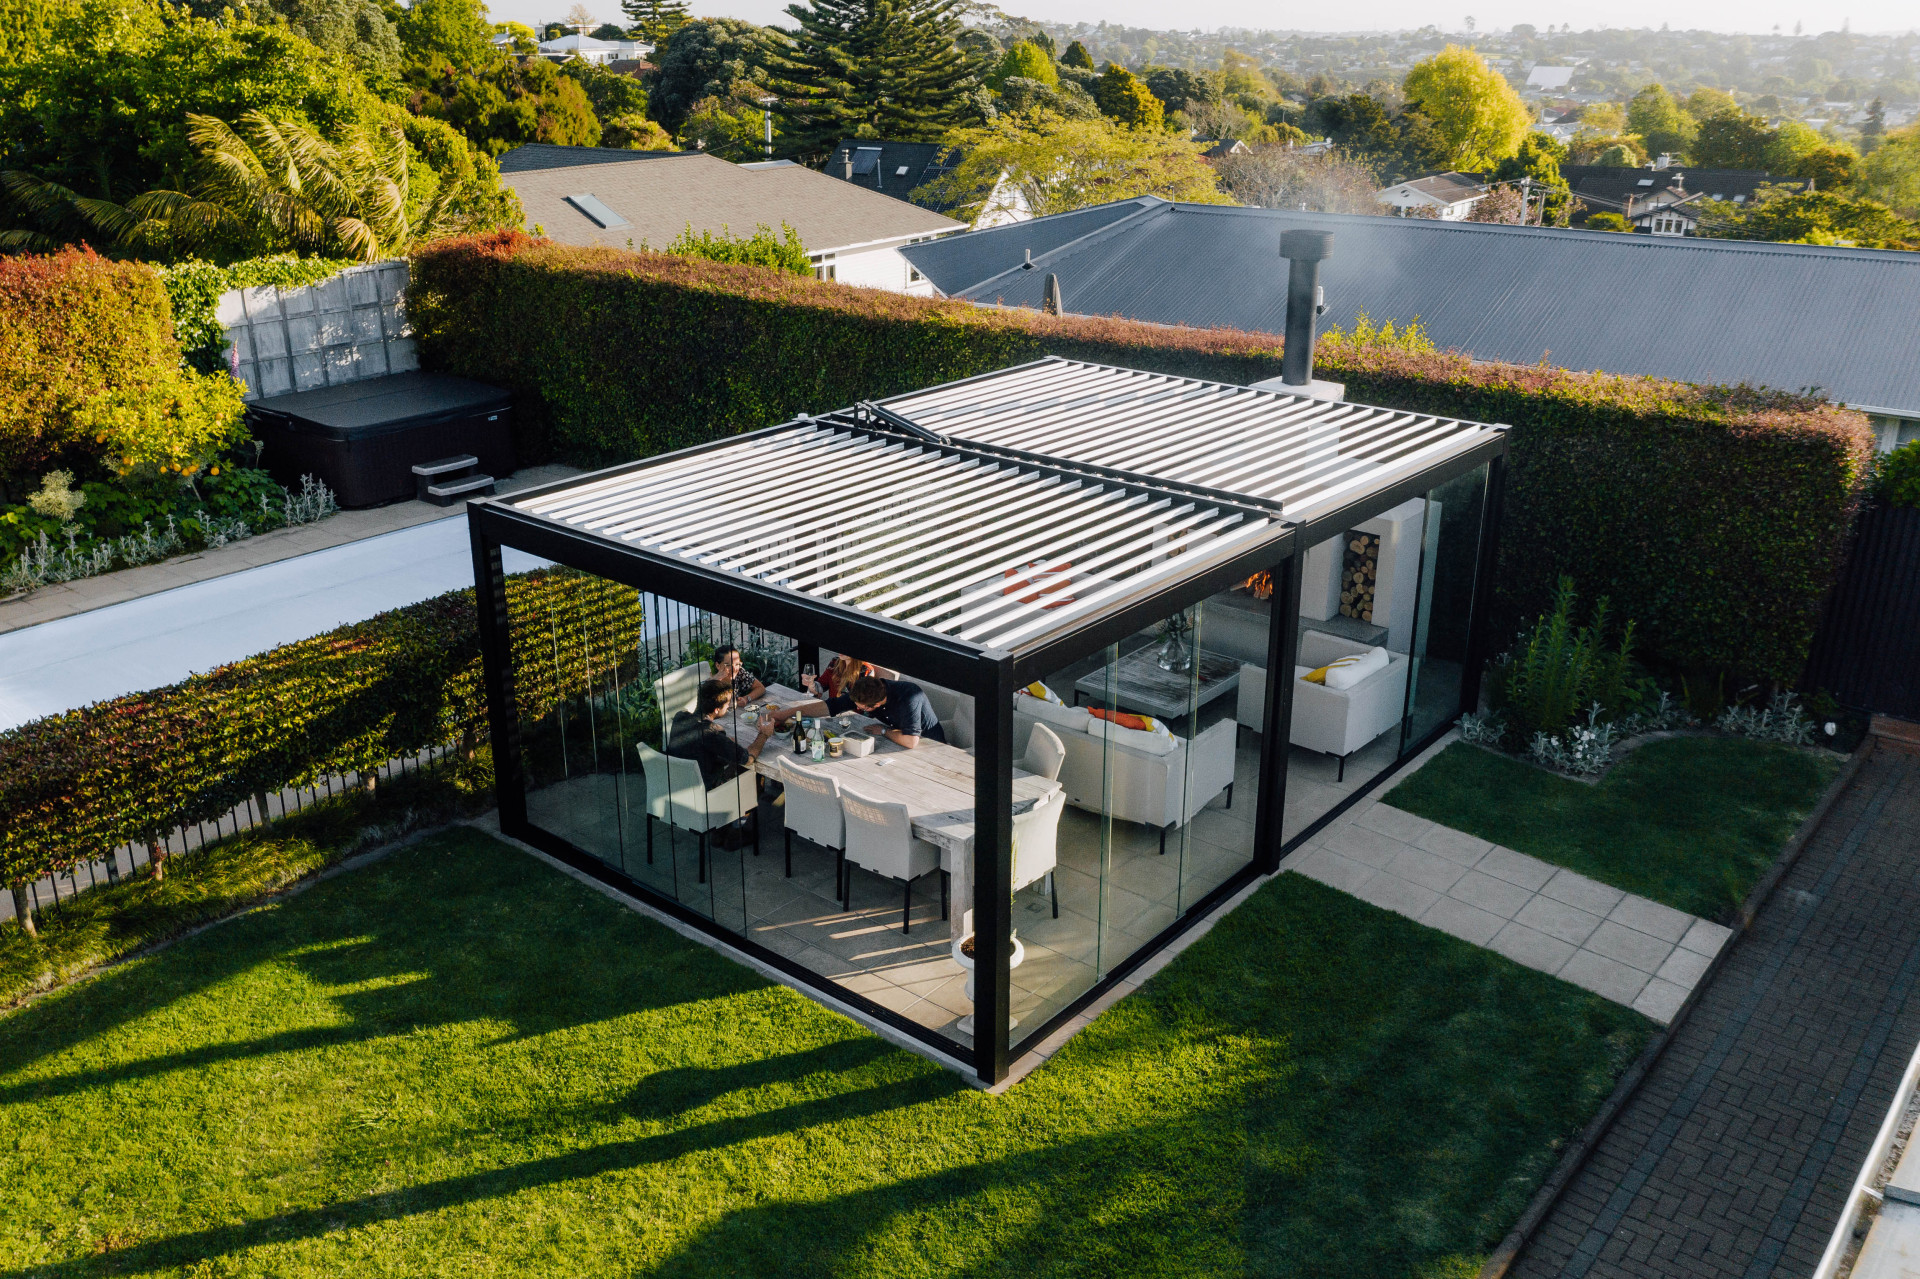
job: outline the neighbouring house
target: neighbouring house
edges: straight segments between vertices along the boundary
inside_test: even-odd
[[[1200,153],[1202,158],[1209,161],[1216,160],[1229,156],[1249,153],[1252,149],[1242,140],[1232,139],[1216,141],[1204,139],[1195,139],[1196,143],[1205,149]]]
[[[1449,171],[1401,183],[1381,190],[1375,198],[1393,208],[1397,215],[1433,218],[1444,221],[1460,221],[1467,218],[1475,205],[1489,193],[1489,189],[1477,176]]]
[[[953,203],[930,199],[922,188],[951,172],[961,157],[944,154],[947,149],[938,143],[894,141],[847,137],[834,148],[823,171],[828,177],[866,187],[881,193],[952,217]],[[1024,194],[1003,172],[972,224],[973,230],[1022,221],[1034,216]]]
[[[762,224],[777,232],[786,224],[798,233],[820,278],[907,293],[929,293],[932,288],[900,254],[903,247],[964,230],[964,224],[934,212],[827,176],[787,160],[736,165],[701,152],[646,152],[529,143],[505,153],[501,160],[502,181],[519,195],[528,225],[563,243],[663,248],[687,231],[750,235]]]
[[[1040,308],[1046,276],[1057,273],[1066,311],[1178,325],[1283,332],[1288,268],[1276,255],[1280,232],[1293,228],[1331,229],[1336,245],[1322,272],[1328,323],[1349,327],[1361,311],[1377,322],[1419,319],[1435,343],[1489,360],[1655,376],[1708,384],[1748,383],[1792,391],[1815,388],[1874,417],[1885,449],[1920,437],[1920,253],[1184,204],[1144,196],[917,246],[906,254],[941,293],[982,303]]]
[[[1714,201],[1743,206],[1752,200],[1763,185],[1772,184],[1798,189],[1803,182],[1777,180],[1764,171],[1690,169],[1656,161],[1642,168],[1566,165],[1560,169],[1574,195],[1587,206],[1585,212],[1615,212],[1623,214],[1637,231],[1662,236],[1694,235],[1702,217],[1711,218]]]
[[[1532,131],[1545,135],[1564,145],[1570,144],[1581,128],[1581,114],[1578,108],[1562,112],[1548,111],[1532,125]]]
[[[1564,91],[1570,86],[1576,68],[1569,66],[1550,66],[1537,64],[1530,69],[1526,82],[1526,88],[1547,92]]]
[[[632,41],[604,41],[583,34],[575,33],[557,39],[539,42],[538,49],[541,55],[551,60],[563,62],[576,57],[591,63],[605,65],[617,61],[635,61],[644,59],[652,52],[653,46],[644,42]]]

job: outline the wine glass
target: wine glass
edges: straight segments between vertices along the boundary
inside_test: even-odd
[[[815,663],[810,662],[802,664],[800,672],[800,679],[802,690],[809,693],[816,693],[815,685],[817,677],[817,671]]]

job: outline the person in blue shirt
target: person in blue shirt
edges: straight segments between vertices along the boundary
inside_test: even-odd
[[[915,748],[925,739],[945,743],[947,738],[929,699],[921,687],[909,681],[866,675],[853,680],[845,694],[793,707],[776,715],[782,725],[796,715],[836,715],[853,710],[879,721],[867,730],[907,749]]]

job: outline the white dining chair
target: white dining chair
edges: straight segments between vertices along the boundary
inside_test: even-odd
[[[1066,757],[1066,749],[1059,736],[1045,724],[1035,723],[1031,728],[1025,755],[1015,763],[1017,767],[1027,772],[1056,782]]]
[[[909,932],[913,880],[939,868],[939,849],[934,845],[912,835],[910,813],[904,804],[879,800],[842,787],[840,793],[845,822],[845,884],[842,894],[843,910],[850,909],[852,869],[857,865],[879,875],[905,882],[902,933]],[[943,880],[942,919],[947,918],[947,903]]]
[[[643,743],[636,743],[642,764],[646,790],[645,810],[647,861],[650,866],[654,862],[653,825],[655,821],[670,822],[668,803],[672,784],[667,756]]]
[[[777,763],[776,777],[785,787],[784,819],[786,848],[786,876],[791,878],[793,838],[796,834],[813,844],[834,850],[836,887],[840,884],[845,848],[845,822],[839,785],[832,777],[780,759]]]
[[[683,710],[691,711],[696,708],[699,686],[712,676],[709,662],[703,661],[668,672],[653,683],[660,711],[663,732],[667,731],[676,713]]]
[[[698,761],[654,752],[643,743],[636,743],[649,779],[649,837],[653,810],[653,779],[658,763],[649,766],[649,755],[664,761],[666,776],[666,819],[670,826],[694,832],[699,840],[698,882],[705,883],[709,854],[709,836],[712,831],[740,820],[748,810],[742,790],[752,785],[752,773],[734,778],[711,790],[706,789]]]
[[[1045,876],[1054,919],[1060,916],[1056,880],[1058,827],[1066,805],[1065,790],[1055,790],[1041,797],[1028,812],[1015,814],[1012,819],[1013,864],[1012,891],[1017,892]]]

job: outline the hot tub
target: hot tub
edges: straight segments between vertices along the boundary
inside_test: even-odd
[[[264,445],[261,463],[280,484],[297,489],[303,475],[311,474],[328,485],[342,507],[366,507],[415,497],[414,465],[468,453],[476,458],[480,471],[500,478],[514,471],[511,394],[500,388],[450,375],[413,371],[267,398],[248,405],[248,426]]]

